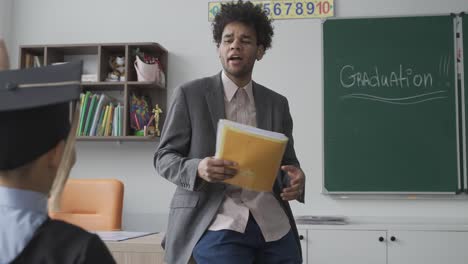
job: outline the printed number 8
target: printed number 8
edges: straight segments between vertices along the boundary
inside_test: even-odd
[[[297,2],[296,5],[296,14],[298,15],[302,15],[303,13],[303,4],[301,2]]]

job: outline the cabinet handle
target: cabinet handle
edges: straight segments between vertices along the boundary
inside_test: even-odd
[[[304,238],[304,236],[303,235],[299,235],[299,240],[303,240]]]
[[[391,236],[390,240],[392,241],[396,241],[396,237],[395,236]]]
[[[379,241],[382,242],[384,241],[384,239],[381,235],[381,237],[379,237]]]

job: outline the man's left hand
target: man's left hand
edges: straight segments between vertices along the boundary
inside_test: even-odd
[[[281,166],[281,169],[287,173],[287,174],[290,178],[290,186],[286,188],[284,188],[281,194],[282,199],[288,201],[292,200],[297,199],[303,194],[305,182],[305,176],[303,172],[300,168],[290,165],[284,165],[286,166]]]

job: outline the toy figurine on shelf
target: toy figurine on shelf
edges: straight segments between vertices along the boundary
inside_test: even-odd
[[[159,136],[160,136],[159,123],[160,118],[160,114],[163,112],[161,108],[160,108],[158,104],[157,103],[155,107],[152,111],[153,114],[150,119],[146,126],[146,135]],[[153,122],[154,120],[154,124],[153,126]]]
[[[155,123],[155,131],[157,136],[160,136],[159,124],[160,116],[163,112],[161,108],[160,108],[158,104],[157,103],[155,107],[152,111]]]

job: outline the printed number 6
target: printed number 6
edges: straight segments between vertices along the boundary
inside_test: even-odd
[[[277,16],[281,15],[281,4],[279,3],[275,3],[274,6],[274,14]]]

